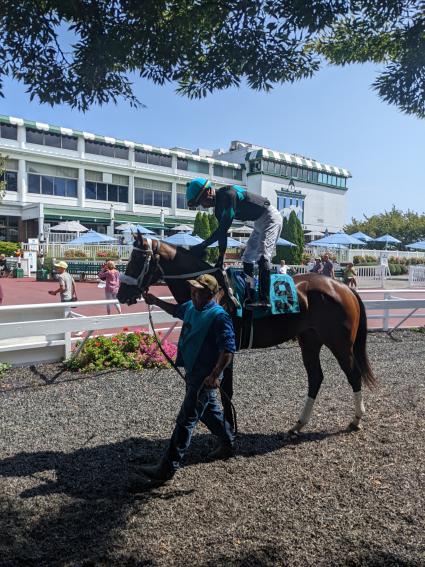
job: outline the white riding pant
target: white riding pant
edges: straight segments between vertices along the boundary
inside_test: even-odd
[[[275,250],[277,241],[280,235],[282,228],[282,216],[276,208],[270,205],[258,219],[254,222],[254,229],[249,238],[244,252],[242,258],[243,262],[250,263],[255,263],[263,256],[270,262]]]

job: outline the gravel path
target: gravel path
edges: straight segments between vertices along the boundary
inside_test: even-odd
[[[49,365],[11,371],[0,383],[0,566],[9,566],[219,566],[274,565],[285,566],[425,566],[425,513],[424,498],[425,476],[425,334],[403,331],[395,343],[382,334],[370,335],[369,350],[374,369],[381,383],[378,389],[365,395],[368,413],[362,432],[348,433],[345,429],[353,414],[350,388],[329,352],[322,352],[325,381],[307,432],[294,442],[284,434],[297,417],[305,394],[306,381],[299,350],[288,343],[284,348],[238,355],[235,394],[240,430],[238,457],[226,462],[207,463],[204,457],[213,444],[205,429],[199,428],[184,469],[177,474],[172,485],[134,496],[125,490],[132,467],[128,459],[140,455],[148,461],[158,458],[172,429],[183,391],[179,377],[171,371],[136,373],[112,372],[87,378],[65,372],[59,375],[59,366]]]

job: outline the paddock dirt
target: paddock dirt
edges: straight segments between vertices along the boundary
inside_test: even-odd
[[[368,415],[360,432],[350,433],[345,429],[353,414],[351,390],[332,356],[325,350],[322,356],[325,378],[309,427],[298,440],[291,440],[285,433],[297,418],[306,392],[306,381],[299,350],[290,343],[279,349],[237,354],[235,399],[239,420],[238,457],[226,462],[207,463],[205,457],[213,442],[204,428],[199,428],[187,457],[187,466],[176,475],[173,485],[135,495],[128,494],[127,484],[134,456],[156,461],[165,446],[184,391],[180,379],[173,371],[136,373],[112,372],[89,377],[63,372],[55,364],[10,371],[0,382],[0,566],[11,566],[237,566],[425,566],[425,450],[425,334],[404,331],[398,334],[402,342],[394,342],[382,334],[369,335],[369,354],[380,384],[377,390],[364,392]]]

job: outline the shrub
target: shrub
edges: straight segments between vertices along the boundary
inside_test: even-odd
[[[96,258],[102,259],[106,259],[110,260],[119,259],[119,256],[117,252],[113,251],[98,251],[96,254]]]
[[[4,362],[0,362],[0,379],[2,378],[4,374],[11,366],[9,363]]]
[[[80,353],[77,357],[73,357],[65,364],[69,369],[82,372],[91,372],[114,368],[120,368],[138,370],[153,368],[167,368],[171,366],[160,350],[153,336],[139,331],[128,333],[122,332],[111,337],[98,336],[88,339]],[[172,359],[176,357],[177,348],[174,344],[164,341],[162,347],[168,356]]]
[[[65,251],[64,256],[66,259],[70,259],[87,258],[87,254],[84,251],[76,249],[70,249]]]
[[[357,265],[366,263],[365,262],[365,258],[362,256],[354,256],[353,259],[353,264]]]
[[[19,243],[3,241],[0,241],[0,254],[4,254],[7,256],[13,256],[16,250],[20,248],[20,244]]]
[[[366,263],[369,264],[375,264],[375,266],[378,262],[378,259],[375,257],[370,255],[366,255],[365,258]]]
[[[391,275],[396,275],[395,268],[395,264],[391,263],[388,264],[389,270]]]

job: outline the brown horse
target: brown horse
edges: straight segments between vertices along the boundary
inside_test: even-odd
[[[290,431],[297,434],[308,423],[323,377],[319,354],[323,345],[327,346],[337,359],[353,390],[355,410],[350,429],[358,429],[365,412],[362,394],[362,385],[373,386],[376,381],[370,366],[366,350],[367,328],[365,308],[358,294],[344,285],[330,278],[315,274],[307,274],[294,277],[300,304],[300,313],[268,316],[252,321],[251,348],[261,348],[275,346],[294,338],[298,339],[308,377],[308,394],[300,417]],[[213,269],[211,265],[191,255],[187,250],[158,241],[144,238],[139,233],[134,243],[133,251],[122,279],[117,298],[122,303],[133,304],[152,285],[162,278],[166,280],[170,290],[177,302],[181,303],[190,299],[189,287],[186,280]],[[229,400],[233,394],[233,368],[228,368],[223,378],[222,387],[226,394],[223,399],[226,418],[232,422],[232,416]],[[241,318],[233,317],[237,344],[242,345],[243,324]],[[223,276],[220,269],[213,273],[223,283]]]

